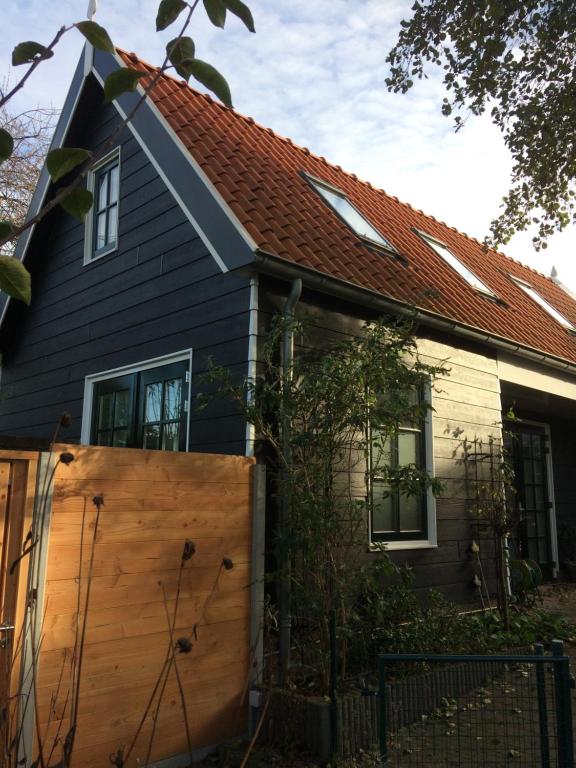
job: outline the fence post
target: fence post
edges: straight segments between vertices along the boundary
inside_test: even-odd
[[[542,768],[550,768],[549,738],[546,693],[545,671],[543,662],[536,662],[536,671],[539,721],[540,740],[541,762]],[[541,643],[535,643],[534,650],[536,656],[542,657],[545,649]]]
[[[388,750],[387,741],[387,705],[386,682],[386,677],[385,660],[379,656],[379,668],[378,672],[379,676],[379,745],[380,756],[382,765],[387,765]]]
[[[563,643],[555,639],[552,643],[552,654],[555,659],[554,666],[555,695],[558,741],[558,762],[559,768],[574,768],[571,695],[570,688],[570,667],[568,658],[564,656]]]
[[[332,608],[330,611],[329,621],[330,639],[330,727],[331,736],[330,740],[331,756],[331,761],[335,764],[339,749],[339,725],[337,692],[338,676],[338,672],[336,611]]]

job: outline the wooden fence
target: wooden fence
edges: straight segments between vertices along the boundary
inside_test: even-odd
[[[83,621],[87,618],[79,684],[73,766],[105,766],[120,748],[128,766],[185,754],[245,732],[248,712],[247,691],[252,662],[251,641],[252,524],[255,468],[253,460],[242,457],[58,445],[50,459],[43,454],[48,481],[38,484],[35,538],[39,538],[33,564],[37,593],[35,645],[24,644],[25,667],[37,653],[37,685],[28,687],[32,706],[24,716],[21,752],[25,748],[28,760],[37,756],[39,734],[46,764],[56,764],[61,758],[74,707]],[[70,464],[59,459],[60,454],[72,454]],[[171,656],[170,649],[176,643],[181,651]],[[40,503],[43,490],[49,490],[45,504]]]

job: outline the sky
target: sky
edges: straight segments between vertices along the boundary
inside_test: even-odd
[[[213,28],[199,5],[189,32],[196,42],[196,55],[217,67],[230,83],[235,109],[403,200],[480,240],[485,236],[509,186],[511,159],[499,132],[487,118],[471,118],[464,129],[455,135],[452,121],[441,114],[443,86],[436,72],[405,95],[386,92],[386,54],[395,42],[401,19],[409,17],[411,0],[246,0],[254,15],[257,34],[250,34],[239,20],[229,14],[225,30]],[[25,39],[47,44],[61,25],[85,19],[88,0],[2,0],[4,45],[0,55],[0,74],[9,74],[11,48]],[[104,25],[117,45],[157,65],[162,62],[165,44],[176,34],[177,26],[156,34],[154,23],[159,0],[99,0],[95,20]],[[14,107],[61,106],[84,41],[74,29],[64,37],[51,60],[42,64],[19,94]],[[554,265],[562,282],[576,291],[576,227],[551,238],[547,251],[534,252],[529,233],[518,234],[503,250],[506,254],[548,275]]]

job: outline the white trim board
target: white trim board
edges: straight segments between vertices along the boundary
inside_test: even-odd
[[[176,201],[188,220],[197,232],[206,247],[222,272],[227,272],[228,268],[224,263],[196,219],[186,205],[157,161],[153,153],[141,136],[134,125],[133,121],[130,121],[127,126],[154,168]],[[128,116],[122,108],[117,100],[113,100],[113,104],[116,109],[123,120]],[[94,67],[92,71],[101,86],[103,87],[104,80]]]
[[[257,370],[258,344],[258,322],[259,298],[258,294],[259,284],[258,276],[252,276],[250,280],[249,328],[248,346],[247,355],[247,380],[254,382],[256,378]],[[254,457],[255,436],[256,438],[254,425],[246,422],[246,442],[245,455],[248,457]]]
[[[94,385],[99,382],[125,375],[132,374],[178,362],[189,362],[189,377],[187,395],[187,400],[189,404],[188,417],[186,421],[186,452],[189,448],[190,432],[190,417],[193,353],[192,348],[185,350],[104,371],[85,376],[80,444],[89,445],[92,420],[93,395]]]

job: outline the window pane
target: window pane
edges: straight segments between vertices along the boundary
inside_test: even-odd
[[[99,396],[98,400],[98,430],[106,429],[110,429],[112,426],[113,402],[113,394],[107,394]]]
[[[160,425],[146,425],[144,428],[143,448],[154,449],[159,449],[160,445]]]
[[[162,393],[163,387],[162,382],[157,382],[146,385],[145,402],[145,423],[158,422],[161,420],[162,399]]]
[[[382,483],[373,483],[372,490],[372,527],[373,533],[387,533],[395,531],[393,498],[389,493],[389,488]]]
[[[114,420],[114,427],[124,427],[128,425],[129,421],[129,413],[128,409],[129,403],[129,390],[123,390],[115,393]]]
[[[109,446],[111,443],[111,437],[112,433],[109,431],[105,431],[101,432],[98,432],[97,437],[96,444],[102,446]]]
[[[182,380],[178,378],[166,381],[164,384],[165,389],[164,394],[164,409],[163,418],[166,420],[176,420],[180,418],[181,398],[181,390]]]
[[[425,240],[436,253],[448,264],[468,283],[477,290],[492,296],[496,295],[469,269],[444,245],[423,235]]]
[[[346,197],[322,185],[312,182],[315,188],[319,193],[334,209],[345,221],[353,231],[357,233],[360,237],[366,238],[391,249],[392,247],[389,242],[359,213]]]
[[[162,450],[177,451],[179,448],[180,427],[179,422],[171,422],[163,425],[163,431]]]
[[[128,447],[128,429],[119,429],[114,430],[113,437],[113,445],[117,447]]]
[[[110,169],[109,176],[110,192],[109,199],[109,203],[113,203],[118,200],[119,184],[119,166],[115,165]]]
[[[107,216],[106,212],[97,215],[96,240],[96,250],[102,249],[106,244],[106,222]]]
[[[403,532],[416,532],[421,530],[421,497],[417,496],[410,496],[402,495],[399,500],[400,508],[400,530]]]
[[[107,243],[116,243],[117,237],[117,216],[118,210],[117,205],[113,205],[108,212],[108,232]]]
[[[419,464],[419,433],[413,432],[399,432],[397,439],[398,441],[398,466],[404,466],[410,464]]]
[[[98,177],[97,181],[98,183],[98,210],[100,211],[104,209],[107,205],[108,183],[108,175],[106,172],[102,172]]]
[[[382,473],[383,469],[390,466],[392,461],[391,439],[376,429],[372,429],[372,441],[371,448],[372,454],[371,458],[372,466],[372,471],[376,477]]]

